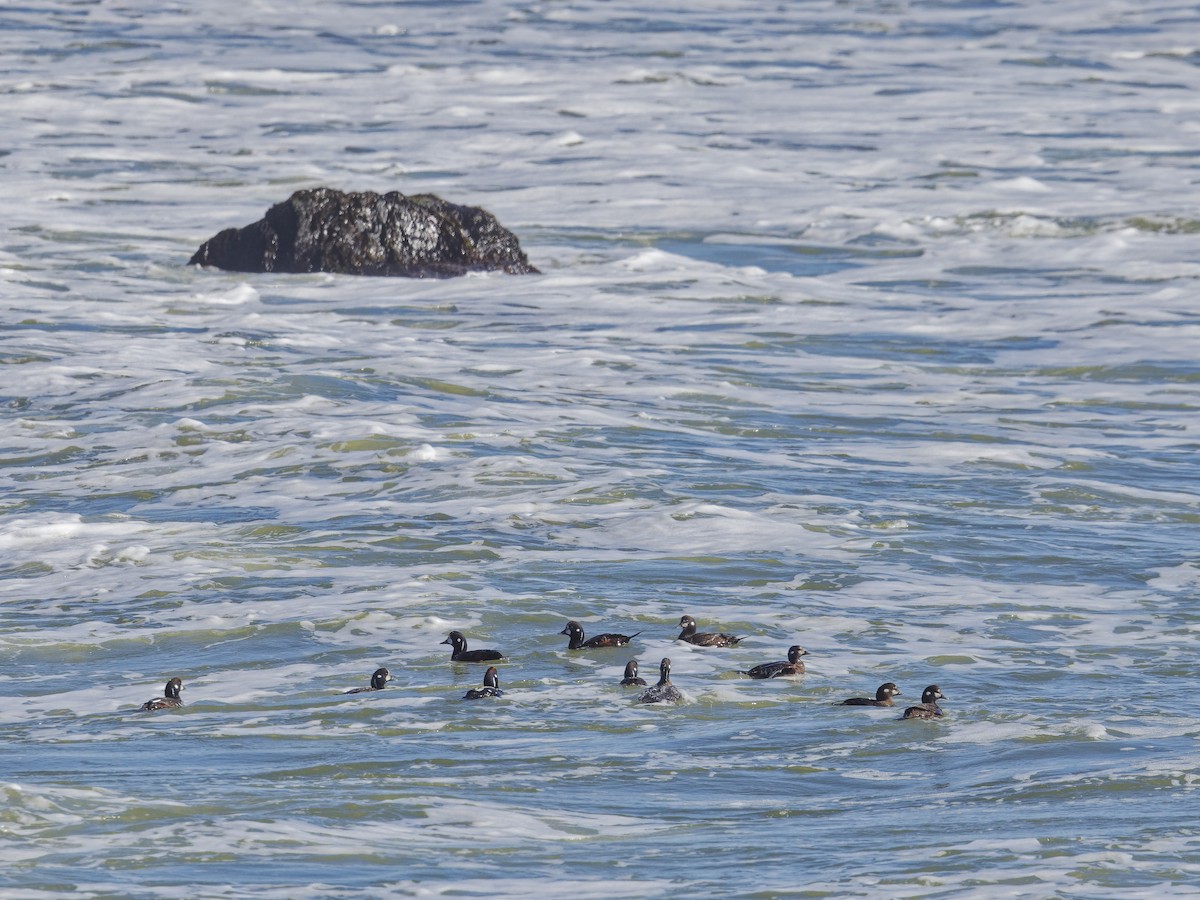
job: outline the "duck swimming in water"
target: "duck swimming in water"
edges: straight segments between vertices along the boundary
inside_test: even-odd
[[[466,639],[460,631],[452,631],[442,644],[448,644],[452,646],[451,660],[459,662],[482,662],[506,659],[499,651],[490,649],[468,650]]]
[[[569,635],[568,651],[586,648],[598,648],[617,647],[627,645],[633,637],[638,636],[641,632],[630,635],[607,633],[597,635],[589,639],[585,639],[584,631],[578,622],[571,620],[559,634]]]
[[[624,672],[624,676],[620,684],[624,686],[646,686],[647,682],[642,678],[638,676],[638,664],[636,660],[630,660],[626,665]]]
[[[921,704],[906,708],[902,718],[907,719],[929,719],[943,717],[943,712],[937,704],[937,699],[946,699],[936,684],[927,687],[923,692]]]
[[[855,697],[841,701],[840,705],[857,706],[890,707],[894,705],[892,698],[901,694],[895,683],[888,682],[878,688],[874,699],[862,697]]]
[[[471,700],[502,696],[505,692],[498,687],[498,670],[493,666],[488,668],[484,675],[482,687],[468,690],[463,696],[463,700]]]
[[[806,650],[798,645],[794,645],[789,648],[786,661],[782,661],[760,664],[743,673],[754,679],[766,679],[801,675],[805,673],[805,666],[800,657],[807,654]]]
[[[378,668],[372,675],[369,687],[360,687],[342,692],[345,694],[354,694],[366,692],[372,692],[381,690],[385,687],[386,683],[392,680],[392,676],[387,668]]]
[[[676,640],[681,640],[698,646],[719,647],[729,647],[734,646],[740,642],[741,638],[726,633],[698,633],[696,621],[689,614],[681,617],[679,624],[681,631]]]
[[[636,703],[643,704],[662,703],[666,702],[677,703],[682,702],[683,697],[679,690],[671,683],[670,678],[671,659],[663,658],[660,664],[660,678],[656,685],[650,687],[638,697]]]
[[[183,689],[181,679],[174,677],[166,683],[163,696],[154,698],[146,702],[140,707],[140,711],[148,711],[180,708],[184,705],[179,693]]]

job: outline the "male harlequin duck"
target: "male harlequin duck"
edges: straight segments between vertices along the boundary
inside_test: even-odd
[[[669,677],[671,664],[670,658],[663,658],[660,664],[660,678],[657,684],[649,688],[639,696],[636,702],[642,704],[661,703],[665,702],[678,703],[682,702],[683,697],[679,690],[672,684]]]
[[[569,635],[569,650],[575,650],[585,648],[602,648],[623,646],[629,643],[632,638],[638,636],[641,632],[629,635],[610,633],[601,634],[585,640],[585,634],[578,622],[571,620],[559,634]]]
[[[183,689],[180,677],[174,677],[166,683],[163,696],[154,698],[144,703],[139,709],[143,711],[180,708],[184,705],[179,693]]]
[[[463,696],[463,700],[470,700],[493,697],[501,697],[505,692],[498,687],[498,670],[493,666],[488,668],[484,675],[482,687],[468,690]]]
[[[681,632],[676,640],[681,640],[698,646],[721,647],[728,647],[735,646],[742,638],[723,633],[697,633],[697,625],[694,619],[688,615],[683,615],[680,620]]]
[[[788,649],[787,660],[761,664],[754,667],[744,673],[753,679],[765,679],[801,675],[805,673],[805,666],[800,657],[808,652],[798,645],[793,645]]]
[[[355,694],[365,692],[370,692],[382,690],[388,682],[392,680],[392,676],[387,668],[379,668],[373,673],[369,687],[360,687],[342,692],[345,694]]]
[[[638,664],[636,660],[630,660],[626,665],[623,678],[620,684],[624,686],[646,686],[647,682],[642,678],[638,676]]]
[[[474,650],[468,650],[466,638],[458,631],[452,631],[446,640],[440,643],[452,645],[452,652],[451,657],[452,661],[465,662],[482,662],[506,659],[499,651],[490,649]]]
[[[840,705],[857,706],[890,707],[894,705],[892,698],[901,694],[895,683],[888,682],[878,688],[874,699],[862,697],[855,697],[841,701]]]
[[[947,698],[941,692],[939,687],[935,684],[927,687],[922,694],[922,700],[920,705],[906,708],[902,718],[907,719],[930,719],[944,716],[936,701]]]

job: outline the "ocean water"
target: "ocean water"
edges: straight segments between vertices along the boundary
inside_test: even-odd
[[[85,897],[1129,897],[1200,895],[1200,727],[1193,701],[1200,631],[1200,259],[1200,10],[1180,2],[574,2],[43,2],[0,9],[3,223],[0,233],[0,896]],[[487,208],[517,234],[540,274],[431,281],[221,273],[184,265],[204,238],[254,220],[296,189],[318,186],[438,195]],[[499,700],[463,703],[484,667],[450,663],[449,630],[505,652]],[[665,655],[686,703],[648,708],[617,683],[630,657],[650,679]],[[738,673],[796,644],[809,650],[805,677],[755,682]],[[590,632],[640,632],[629,648],[568,653],[560,631],[570,618]],[[681,614],[744,639],[733,649],[702,649],[674,641]],[[836,706],[888,680],[903,690],[896,710]],[[931,682],[948,696],[938,721],[899,719]],[[185,682],[182,711],[138,712],[176,674]],[[396,676],[383,693],[344,696],[383,664]]]

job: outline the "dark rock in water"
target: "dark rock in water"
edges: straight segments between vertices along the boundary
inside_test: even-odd
[[[453,204],[431,194],[408,196],[398,193],[342,192],[328,187],[297,191],[286,201],[270,208],[263,219],[240,229],[226,229],[204,243],[188,262],[232,271],[301,273],[322,272],[381,276],[450,277],[473,271],[501,270],[513,274],[537,273],[520,247],[517,238],[484,209]]]

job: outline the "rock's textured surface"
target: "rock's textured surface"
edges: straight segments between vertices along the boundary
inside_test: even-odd
[[[204,243],[188,262],[232,271],[301,273],[322,272],[383,276],[452,277],[472,271],[501,270],[514,274],[537,273],[537,269],[530,265],[515,236],[482,208],[452,204],[432,194],[408,196],[399,193],[343,192],[328,187],[297,191],[286,201],[270,208],[263,219],[240,229],[226,229]]]

